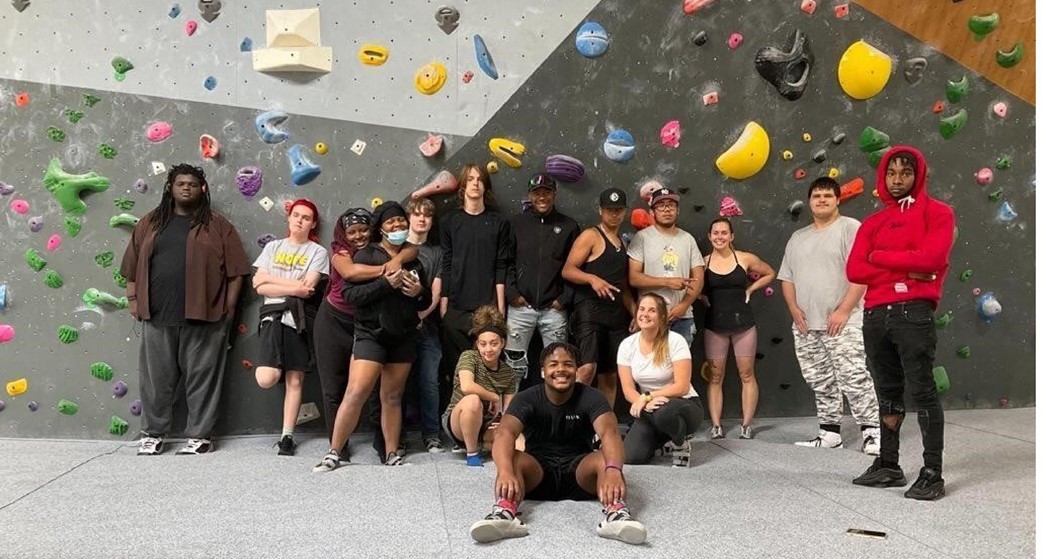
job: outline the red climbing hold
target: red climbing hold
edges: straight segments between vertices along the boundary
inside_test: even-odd
[[[800,9],[804,12],[810,15],[813,15],[817,8],[817,4],[815,0],[802,0],[800,5]]]
[[[253,368],[253,364],[250,360],[245,359],[241,361],[242,367],[247,370],[251,370]]]
[[[834,13],[836,18],[843,18],[849,15],[849,4],[842,4],[834,6]]]
[[[239,334],[244,335],[248,334],[248,328],[244,323],[240,323],[242,324],[239,324],[238,329]]]
[[[702,98],[703,104],[706,106],[718,103],[719,99],[718,96],[718,92],[714,91],[704,94]]]
[[[690,15],[707,6],[713,4],[716,0],[683,0],[683,10],[686,15]]]
[[[653,225],[653,220],[651,214],[645,209],[641,208],[637,208],[632,210],[630,221],[633,227],[637,230],[641,230]]]
[[[474,76],[473,72],[469,70],[470,71],[465,71],[462,76],[462,83],[467,84],[471,82]]]
[[[799,168],[794,171],[794,176],[796,180],[801,180],[805,178],[806,176],[806,172],[803,168]]]
[[[208,134],[203,134],[200,138],[200,146],[202,157],[208,159],[214,159],[218,157],[220,149],[218,140],[214,137]]]
[[[852,199],[862,194],[864,190],[864,182],[862,178],[856,178],[841,186],[840,193],[839,202],[842,203]]]
[[[30,97],[28,93],[23,91],[18,93],[15,97],[15,102],[16,106],[21,108],[28,106],[30,101]]]
[[[945,106],[942,100],[937,100],[933,106],[932,111],[933,113],[938,114],[944,111],[945,107]]]

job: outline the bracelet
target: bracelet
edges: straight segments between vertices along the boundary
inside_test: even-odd
[[[623,466],[621,465],[616,464],[612,463],[607,463],[605,467],[605,469],[614,469],[618,471],[623,473]]]
[[[645,400],[646,404],[652,401],[653,397],[649,391],[645,391],[642,396]]]
[[[126,297],[128,301],[136,301],[137,299],[136,295],[132,294],[134,295],[127,295]]]

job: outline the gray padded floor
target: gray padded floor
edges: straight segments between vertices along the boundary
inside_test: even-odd
[[[175,456],[172,444],[162,457],[137,457],[132,442],[0,440],[0,557],[155,558],[286,557],[290,558],[373,557],[711,557],[723,558],[1030,557],[1035,556],[1035,409],[947,412],[945,474],[948,496],[933,503],[903,499],[903,489],[860,488],[849,484],[872,460],[859,451],[858,429],[845,424],[845,449],[832,450],[795,447],[791,442],[812,437],[815,426],[812,418],[758,420],[755,440],[694,441],[693,467],[674,471],[664,458],[649,466],[626,467],[632,513],[648,526],[649,542],[640,548],[598,538],[594,530],[601,517],[599,503],[526,503],[522,508],[530,536],[486,545],[475,544],[468,535],[468,526],[489,511],[495,469],[490,461],[483,469],[465,467],[461,455],[425,453],[414,433],[406,467],[380,467],[366,437],[356,437],[352,464],[322,475],[309,471],[328,447],[320,437],[302,441],[296,457],[277,457],[273,436],[220,439],[217,452],[202,456]],[[914,414],[907,416],[902,464],[911,482],[920,466],[920,442]],[[887,539],[864,538],[845,534],[847,527],[888,532]]]

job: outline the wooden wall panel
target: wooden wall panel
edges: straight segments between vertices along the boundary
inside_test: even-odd
[[[1033,105],[1036,100],[1036,0],[969,0],[961,3],[948,0],[854,0],[854,3],[870,11],[1009,91]],[[966,25],[971,15],[998,12],[1000,16],[1000,26],[978,43]],[[1016,42],[1023,42],[1025,52],[1023,60],[1013,68],[1005,69],[996,63],[996,50],[1010,50]]]

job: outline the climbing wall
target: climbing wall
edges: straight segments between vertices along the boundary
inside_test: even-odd
[[[521,211],[526,179],[553,154],[581,160],[584,180],[560,185],[558,205],[583,223],[593,223],[595,198],[606,186],[621,186],[639,208],[638,187],[654,179],[681,192],[681,226],[703,241],[708,223],[720,212],[739,208],[736,244],[777,267],[788,235],[808,221],[787,211],[814,177],[832,172],[843,181],[862,178],[862,195],[843,204],[843,213],[860,219],[877,208],[870,157],[859,145],[878,151],[882,135],[923,149],[932,171],[930,193],[954,205],[960,230],[942,305],[938,360],[950,377],[943,401],[950,408],[1034,405],[1034,108],[855,4],[844,10],[820,0],[810,15],[795,0],[743,5],[720,0],[689,15],[680,0],[603,2],[449,3],[460,11],[457,28],[447,35],[436,20],[437,2],[397,11],[392,3],[321,3],[322,44],[333,47],[333,71],[328,74],[259,73],[252,70],[251,54],[239,48],[249,37],[255,49],[265,47],[264,10],[307,8],[297,3],[224,2],[219,17],[209,24],[189,1],[171,18],[171,6],[112,3],[96,10],[37,1],[20,12],[6,4],[0,8],[0,23],[12,30],[0,46],[0,182],[4,307],[0,312],[0,382],[11,383],[0,396],[0,436],[103,437],[136,433],[138,327],[121,308],[123,291],[115,274],[134,219],[156,206],[163,180],[158,166],[193,161],[207,170],[215,207],[236,223],[251,259],[259,253],[262,237],[284,233],[281,203],[304,195],[318,202],[326,244],[333,220],[345,207],[404,197],[446,169],[454,171],[465,161],[494,162],[499,207],[508,214]],[[760,416],[810,415],[814,404],[793,357],[788,315],[778,295],[755,300],[760,332]],[[245,294],[227,373],[221,433],[275,432],[279,425],[281,392],[259,390],[247,368],[255,357],[258,298]],[[789,51],[797,29],[814,55],[804,90],[782,85],[783,97],[754,67],[757,52],[767,47]],[[891,66],[888,84],[875,88],[870,67],[847,63],[863,78],[844,85],[865,100],[851,99],[837,79],[841,56],[859,39],[888,56]],[[430,96],[414,88],[414,72],[436,60],[449,72],[443,87]],[[381,67],[362,64],[357,55],[363,44],[385,45],[390,57]],[[237,183],[239,169],[258,166],[264,179],[258,193]],[[481,36],[499,79],[490,78],[476,56],[474,34]],[[418,147],[431,133],[442,136],[444,149],[426,158]],[[203,158],[199,138],[206,133],[218,141],[219,157]],[[985,321],[975,308],[994,297],[1004,312]],[[727,380],[727,416],[737,413],[737,386]],[[85,187],[83,214],[64,190]],[[781,54],[766,50],[767,74],[776,75]],[[494,137],[514,154],[497,157],[488,147]],[[767,137],[768,159],[748,157]],[[311,381],[304,401],[318,401],[318,387]],[[293,175],[287,150],[301,146]],[[435,197],[441,211],[454,206],[451,197]],[[316,179],[295,186],[315,166],[321,169]],[[730,149],[745,130],[747,151]],[[882,58],[861,46],[851,51],[878,61]],[[111,64],[115,57],[124,57],[134,68]]]

